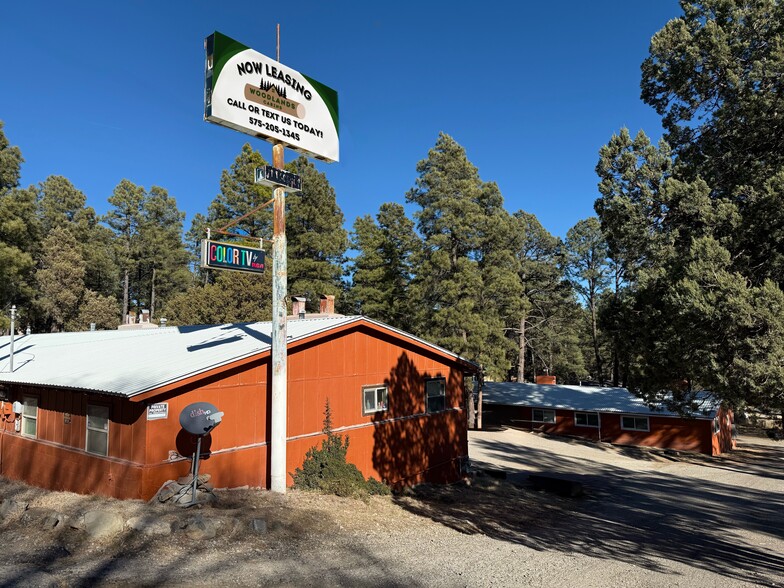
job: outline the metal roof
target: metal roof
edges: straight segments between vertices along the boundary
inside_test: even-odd
[[[657,408],[652,409],[640,398],[634,395],[624,388],[564,385],[534,384],[510,382],[485,382],[483,390],[483,402],[490,404],[527,406],[539,408],[552,408],[581,411],[621,413],[666,416],[682,416],[676,412]],[[694,418],[715,418],[717,407],[706,394],[702,396],[705,410],[692,413]]]
[[[0,382],[79,389],[129,397],[271,350],[271,322],[256,322],[127,330],[18,335],[14,341],[14,372],[9,371],[9,336],[0,337]],[[354,323],[362,322],[388,329],[461,361],[467,362],[455,354],[411,335],[363,316],[330,316],[317,318],[291,319],[287,321],[287,336],[290,343]]]

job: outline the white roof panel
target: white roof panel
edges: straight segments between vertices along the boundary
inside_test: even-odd
[[[554,408],[579,411],[624,413],[667,416],[681,416],[677,413],[663,409],[652,409],[640,398],[634,395],[624,388],[565,385],[536,384],[507,382],[484,382],[483,401],[490,404],[528,406],[540,408]],[[697,418],[714,418],[717,407],[705,396],[705,411],[692,414]]]
[[[41,385],[90,390],[103,393],[131,396],[152,390],[202,372],[268,351],[271,346],[271,322],[229,324],[47,334],[17,335],[14,342],[14,372],[9,371],[9,336],[0,337],[0,382]],[[334,316],[287,320],[287,335],[289,343],[356,322],[362,321],[386,328],[460,360],[455,354],[403,332],[366,317]]]

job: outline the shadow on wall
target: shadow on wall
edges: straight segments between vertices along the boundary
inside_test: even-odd
[[[452,481],[459,470],[459,457],[467,454],[464,412],[449,410],[426,415],[424,379],[446,377],[446,407],[450,408],[460,402],[455,393],[462,384],[452,371],[448,377],[441,373],[421,373],[404,351],[385,380],[388,390],[388,406],[386,411],[376,414],[373,419],[375,425],[373,454],[372,459],[374,467],[384,481],[395,488],[423,481],[440,482]]]

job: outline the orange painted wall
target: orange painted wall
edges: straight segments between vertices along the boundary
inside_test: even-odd
[[[4,435],[0,455],[0,474],[45,487],[128,498],[150,498],[164,482],[189,474],[194,439],[180,429],[178,417],[188,403],[208,401],[225,413],[221,424],[203,441],[200,473],[210,473],[215,487],[268,487],[269,402],[271,397],[269,356],[260,356],[208,374],[190,378],[162,393],[149,393],[130,400],[70,391],[11,387],[20,400],[23,392],[39,395],[38,440],[29,440],[11,432]],[[349,458],[364,474],[399,485],[425,481],[453,481],[459,478],[461,462],[468,454],[462,365],[451,358],[366,325],[357,325],[290,348],[288,362],[287,470],[290,475],[301,464],[308,449],[321,443],[325,403],[329,399],[335,432],[350,435]],[[86,406],[88,402],[110,405],[109,459],[84,453]],[[424,379],[444,377],[446,382],[446,411],[425,415]],[[369,415],[362,415],[362,386],[382,384],[388,386],[388,409]],[[147,421],[148,404],[168,403],[168,419]],[[71,424],[62,424],[66,412],[71,412]]]
[[[600,413],[601,428],[579,426],[575,424],[574,411],[569,410],[555,409],[556,420],[555,424],[532,422],[532,408],[519,406],[507,406],[489,405],[486,415],[493,421],[504,422],[526,429],[561,435],[577,436],[597,441],[601,432],[601,441],[624,445],[634,445],[672,449],[682,451],[693,451],[711,455],[718,454],[714,450],[714,437],[712,433],[712,421],[704,419],[688,419],[675,417],[649,416],[649,431],[630,431],[621,428],[621,415],[614,413]]]
[[[391,335],[381,335],[371,328],[361,327],[305,347],[289,356],[288,423],[289,447],[287,454],[287,470],[290,474],[301,464],[308,449],[320,445],[320,437],[301,437],[319,433],[323,427],[324,409],[329,398],[334,431],[349,435],[349,458],[364,474],[393,483],[411,483],[425,479],[437,481],[459,468],[460,459],[467,456],[466,414],[464,408],[463,369],[453,361],[424,350],[419,345],[402,343]],[[450,409],[442,413],[425,414],[424,379],[442,377],[446,383],[446,407]],[[388,389],[388,408],[384,412],[362,415],[362,388],[370,385],[386,385]],[[460,474],[451,474],[452,481]]]

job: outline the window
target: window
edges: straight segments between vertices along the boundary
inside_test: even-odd
[[[445,379],[443,378],[425,380],[426,406],[426,412],[429,413],[444,411],[446,407],[445,394]]]
[[[575,412],[575,426],[594,427],[599,427],[599,417],[598,413],[590,412],[587,413],[583,412]]]
[[[109,406],[92,405],[87,404],[87,423],[86,452],[104,456],[108,455]]]
[[[532,422],[552,423],[556,422],[555,410],[536,409],[532,409]]]
[[[23,436],[35,438],[37,437],[37,423],[38,397],[24,396],[23,399],[22,424],[21,432]]]
[[[713,434],[715,435],[719,433],[721,429],[720,424],[719,418],[717,415],[713,420]]]
[[[363,388],[363,414],[365,415],[386,410],[387,406],[387,396],[388,394],[386,386],[367,386]]]
[[[621,428],[626,430],[649,431],[649,421],[648,417],[621,416]]]

